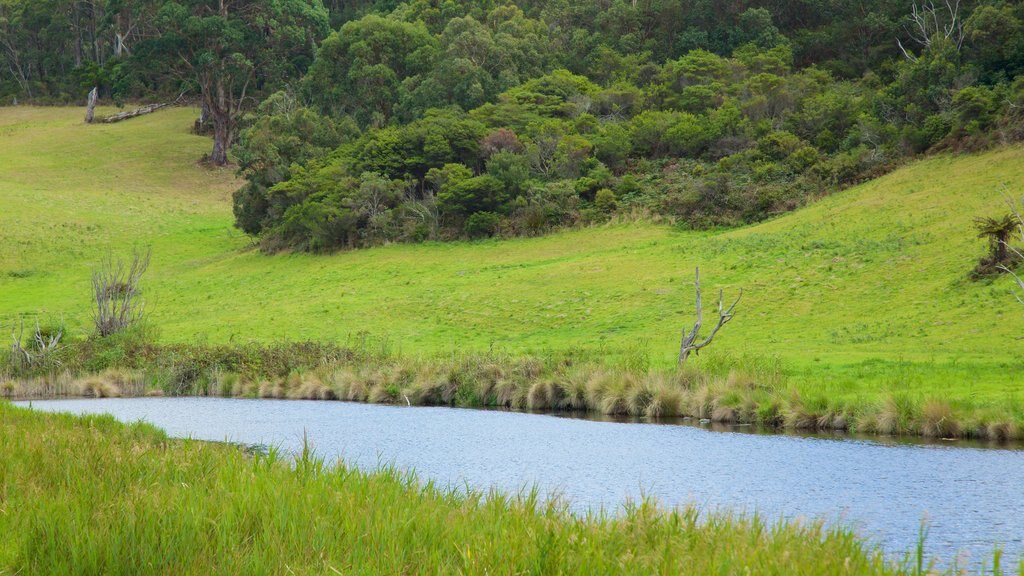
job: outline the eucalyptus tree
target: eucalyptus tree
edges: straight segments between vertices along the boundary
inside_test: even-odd
[[[212,122],[214,140],[210,161],[216,165],[225,165],[243,110],[256,101],[254,96],[298,78],[311,63],[318,40],[327,34],[328,15],[321,0],[175,0],[164,4],[157,13],[155,24],[159,34],[145,43],[145,54],[151,70],[162,71],[173,76],[183,85],[197,88]],[[143,53],[141,46],[136,55]]]

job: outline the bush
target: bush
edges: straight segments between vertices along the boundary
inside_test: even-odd
[[[601,188],[596,194],[594,202],[595,207],[601,212],[606,213],[614,212],[618,206],[617,200],[614,192],[607,188]]]
[[[481,238],[494,236],[501,222],[501,218],[498,214],[491,212],[476,212],[467,219],[464,225],[464,233],[471,238]]]
[[[438,196],[440,207],[445,212],[453,214],[472,214],[476,212],[496,212],[503,208],[509,199],[508,193],[503,183],[495,177],[488,174],[467,179],[445,187]]]

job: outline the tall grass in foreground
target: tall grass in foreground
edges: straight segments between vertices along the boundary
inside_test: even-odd
[[[903,574],[922,573],[915,561],[895,564],[847,530],[810,523],[766,522],[763,518],[704,514],[693,508],[667,513],[650,501],[627,506],[621,514],[571,516],[561,503],[542,500],[535,491],[512,496],[497,493],[457,492],[418,482],[415,476],[387,468],[369,473],[320,461],[308,450],[292,462],[273,450],[268,455],[249,455],[229,445],[170,440],[159,430],[145,424],[123,425],[108,417],[43,414],[0,403],[0,574],[240,574],[350,574],[455,573],[478,574],[640,574],[661,573],[714,574]]]

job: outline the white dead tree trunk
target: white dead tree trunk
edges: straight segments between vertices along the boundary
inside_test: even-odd
[[[92,123],[94,120],[94,112],[98,97],[98,87],[94,87],[88,94],[87,109],[85,117],[85,123]]]
[[[911,24],[906,29],[911,39],[923,49],[927,49],[938,36],[953,43],[959,53],[965,37],[963,20],[959,12],[960,0],[944,0],[944,7],[937,7],[933,0],[929,0],[920,4],[915,1],[912,6],[912,12],[910,16]],[[906,58],[913,61],[918,59],[905,48],[901,40],[897,39],[898,46]]]
[[[692,330],[688,332],[683,328],[678,362],[679,366],[685,363],[690,353],[696,354],[703,348],[709,345],[721,328],[733,318],[735,314],[734,310],[742,297],[742,288],[735,302],[725,310],[722,290],[720,290],[718,304],[718,320],[715,326],[706,338],[699,340],[703,322],[702,301],[698,266],[695,270],[696,312],[697,319]]]

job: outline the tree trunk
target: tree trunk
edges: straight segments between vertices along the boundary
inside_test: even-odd
[[[218,166],[223,166],[228,163],[227,152],[230,145],[231,132],[229,119],[226,114],[214,114],[213,115],[214,138],[213,147],[209,161]]]
[[[201,108],[199,117],[194,123],[193,132],[198,135],[206,135],[212,133],[210,108],[208,103],[205,98],[201,100]]]
[[[98,89],[99,88],[95,87],[89,92],[88,96],[87,109],[85,117],[85,123],[92,123],[94,119],[94,111],[96,104],[98,96]]]
[[[213,126],[213,149],[209,160],[215,165],[224,167],[228,162],[227,152],[230,147],[233,134],[233,126],[232,103],[230,93],[225,86],[223,77],[217,76],[209,87],[214,89],[212,93],[207,89],[204,94],[204,102],[209,105],[209,113]]]

